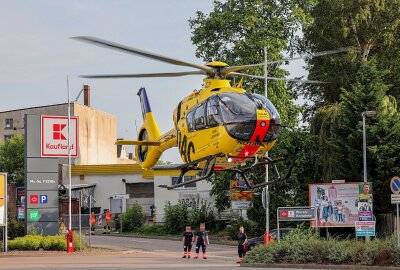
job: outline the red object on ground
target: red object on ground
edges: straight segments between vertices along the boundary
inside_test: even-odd
[[[267,241],[267,234],[264,234],[264,246],[267,246],[265,245],[269,244],[273,242],[273,239],[269,231],[268,234],[268,243]]]
[[[66,233],[67,245],[67,253],[73,253],[74,251],[74,237],[73,232],[72,230],[68,230],[67,235]]]

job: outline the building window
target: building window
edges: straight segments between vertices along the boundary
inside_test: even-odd
[[[184,176],[183,181],[184,182],[186,182],[192,180],[196,178],[196,176]],[[196,188],[196,184],[198,183],[195,182],[193,183],[191,183],[183,186],[183,188]],[[171,177],[172,181],[172,185],[173,185],[177,184],[179,177]]]
[[[5,119],[5,128],[13,128],[13,119]]]
[[[14,136],[12,135],[5,135],[4,138],[5,143],[6,142],[12,138]]]
[[[85,179],[84,175],[80,175],[79,178],[80,176],[80,183],[84,183]]]

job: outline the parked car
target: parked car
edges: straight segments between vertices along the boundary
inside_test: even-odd
[[[264,243],[264,235],[260,235],[262,236],[255,237],[250,239],[248,239],[247,244],[247,248],[246,246],[247,251],[251,250],[252,249],[258,245]],[[279,230],[280,232],[280,239],[284,239],[292,229],[293,228],[283,228]],[[270,231],[271,237],[275,240],[277,240],[278,236],[278,230],[276,229],[274,229]]]

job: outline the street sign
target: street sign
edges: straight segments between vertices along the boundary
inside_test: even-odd
[[[391,194],[391,203],[394,204],[400,204],[400,194]]]
[[[264,208],[266,209],[268,207],[270,200],[269,192],[265,187],[262,192],[262,203]]]
[[[393,194],[400,194],[400,178],[397,176],[396,176],[392,178],[390,183],[390,187],[392,191]]]
[[[278,210],[278,217],[280,221],[304,221],[315,220],[315,208],[311,207],[279,207]]]
[[[355,224],[356,234],[357,238],[359,236],[375,236],[375,221],[356,221]]]
[[[245,181],[243,180],[231,180],[230,183],[231,190],[233,188],[246,188],[249,186],[247,186]],[[252,184],[252,181],[249,181],[250,184]]]
[[[231,200],[250,200],[252,199],[254,194],[253,191],[232,191],[231,189]]]
[[[235,200],[231,201],[231,209],[234,210],[246,210],[252,207],[253,205],[254,204],[250,201],[244,200]]]
[[[84,200],[85,205],[90,208],[93,207],[96,202],[95,198],[93,196],[89,195],[90,196],[87,196]]]
[[[55,116],[41,115],[41,157],[64,157],[68,156],[68,117],[62,116]],[[78,117],[70,117],[70,150],[72,158],[78,156]]]
[[[129,199],[129,194],[117,194],[115,195],[114,196],[113,194],[112,199]]]

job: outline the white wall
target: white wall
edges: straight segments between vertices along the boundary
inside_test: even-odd
[[[163,222],[164,214],[164,208],[168,200],[172,204],[177,204],[179,200],[180,196],[188,194],[199,194],[201,198],[206,199],[213,204],[215,200],[208,194],[211,189],[211,184],[205,180],[197,182],[196,188],[180,188],[169,190],[157,186],[162,185],[171,185],[171,176],[160,176],[154,175],[154,199],[156,210],[156,222]]]
[[[122,181],[123,178],[128,183],[151,182],[151,180],[143,179],[141,174],[124,174],[116,175],[84,175],[84,181],[81,181],[79,176],[72,176],[72,184],[96,184],[96,187],[94,189],[94,195],[96,202],[95,207],[101,207],[101,211],[110,208],[110,197],[117,194],[126,194],[126,189],[125,182]],[[123,205],[123,211],[127,210],[126,209],[126,201]],[[68,182],[64,180],[64,184]]]

